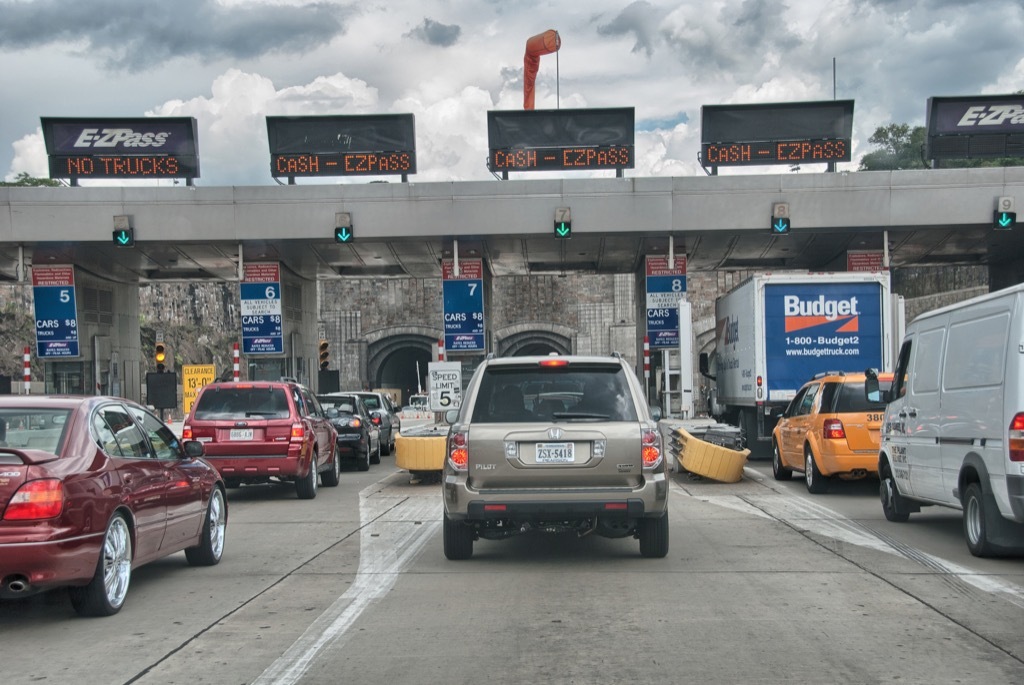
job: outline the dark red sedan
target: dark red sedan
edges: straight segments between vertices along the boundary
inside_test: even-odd
[[[204,460],[202,443],[181,440],[149,410],[124,398],[92,396],[0,396],[0,599],[16,598],[67,585],[73,606],[80,615],[103,616],[115,614],[124,604],[133,568],[184,549],[188,563],[197,566],[218,564],[224,551],[227,516],[224,483],[214,467]]]

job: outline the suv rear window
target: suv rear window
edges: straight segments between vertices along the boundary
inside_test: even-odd
[[[628,382],[620,367],[574,366],[540,370],[536,367],[491,366],[482,378],[471,422],[508,422],[519,423],[565,419],[593,419],[619,421],[638,421]]]
[[[841,413],[885,412],[885,403],[868,401],[865,395],[865,385],[863,381],[851,381],[840,384],[834,412]]]
[[[194,418],[198,420],[213,420],[239,418],[285,419],[290,417],[290,409],[285,389],[280,387],[231,387],[210,390],[201,394],[197,401],[194,412]]]

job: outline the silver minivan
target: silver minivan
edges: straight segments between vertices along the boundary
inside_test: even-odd
[[[879,459],[880,495],[885,516],[889,521],[905,521],[924,505],[939,505],[962,509],[964,533],[970,553],[981,557],[1024,551],[1024,283],[918,316],[907,328],[896,365],[892,387],[879,395],[887,404],[881,435]],[[877,373],[869,370],[868,395],[878,392]]]

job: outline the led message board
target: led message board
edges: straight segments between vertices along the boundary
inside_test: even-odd
[[[635,167],[634,142],[635,125],[633,108],[609,108],[605,109],[581,109],[488,111],[489,168],[492,172],[525,171],[623,169]]]
[[[741,105],[706,105],[701,108],[701,162],[704,167],[784,164],[848,162],[852,159],[852,140],[853,100]]]
[[[404,175],[416,173],[415,125],[413,114],[396,114],[392,115],[314,116],[266,116],[271,157],[271,175],[276,178],[283,177],[349,176],[354,175]]]
[[[1024,95],[1009,95],[956,97],[934,97],[928,99],[925,155],[925,159],[936,160],[950,158],[958,159],[1024,156]]]
[[[197,126],[195,118],[187,117],[160,118],[148,117],[109,119],[84,118],[57,118],[43,117],[41,121],[51,178],[101,178],[196,178],[200,176],[197,146]]]

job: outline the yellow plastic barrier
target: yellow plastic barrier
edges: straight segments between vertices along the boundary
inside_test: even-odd
[[[442,436],[406,437],[399,433],[396,437],[395,444],[395,463],[397,467],[413,472],[426,471],[441,471],[444,463],[446,444],[446,438]]]
[[[744,465],[750,452],[749,448],[738,451],[719,446],[696,438],[682,428],[675,428],[677,441],[680,447],[677,460],[680,467],[685,470],[719,482],[733,483],[741,481]]]

